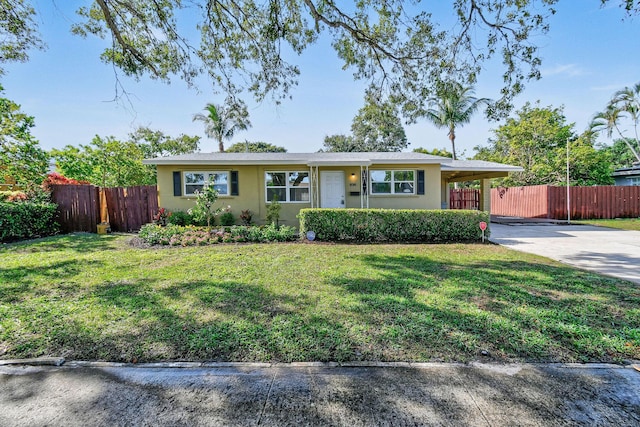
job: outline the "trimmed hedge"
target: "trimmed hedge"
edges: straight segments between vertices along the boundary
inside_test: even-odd
[[[144,224],[140,230],[138,236],[150,245],[195,246],[223,243],[262,242],[281,242],[297,240],[298,235],[294,227],[283,226],[277,227],[272,224],[264,226],[233,226],[220,229],[214,229],[210,231],[204,227],[169,225],[165,227],[154,224]]]
[[[301,236],[306,235],[307,231],[314,231],[318,240],[327,241],[382,242],[465,242],[480,241],[482,237],[482,232],[479,227],[479,223],[485,221],[488,225],[490,217],[488,212],[465,210],[401,210],[379,209],[302,209],[299,214]],[[485,232],[485,237],[489,237],[489,228]]]
[[[57,205],[52,203],[14,202],[0,202],[0,241],[4,242],[48,236],[59,232],[59,225],[56,221],[57,211]]]

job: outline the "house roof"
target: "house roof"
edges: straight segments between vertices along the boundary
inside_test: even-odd
[[[615,169],[611,176],[636,176],[640,175],[640,166],[632,166],[634,167],[626,168]]]
[[[480,160],[452,160],[452,162],[441,164],[441,173],[444,178],[451,182],[472,181],[470,180],[506,177],[511,172],[519,172],[524,170],[522,167]]]
[[[451,162],[450,158],[411,152],[339,152],[297,153],[196,153],[174,156],[160,157],[152,159],[146,159],[142,162],[146,164],[167,165],[259,165],[297,164],[311,166],[326,166],[330,165],[353,166],[369,166],[373,164],[443,164]]]
[[[485,178],[505,177],[511,172],[523,171],[521,167],[485,161],[473,160],[453,160],[449,158],[413,152],[327,152],[305,153],[196,153],[174,156],[160,157],[152,159],[145,159],[143,163],[148,164],[182,166],[192,165],[286,165],[325,166],[370,166],[378,164],[440,164],[442,176],[449,181],[466,181]]]

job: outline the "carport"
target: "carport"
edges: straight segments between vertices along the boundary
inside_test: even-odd
[[[521,167],[492,162],[476,160],[452,160],[451,162],[441,163],[441,192],[442,208],[448,208],[450,201],[449,184],[452,183],[480,180],[480,199],[479,210],[491,212],[491,180],[495,178],[507,177],[511,172],[519,172],[525,170]]]

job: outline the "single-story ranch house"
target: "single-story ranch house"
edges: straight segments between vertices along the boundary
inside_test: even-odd
[[[280,217],[284,224],[298,226],[297,215],[301,208],[358,208],[441,209],[449,206],[448,183],[473,180],[481,180],[480,210],[490,211],[490,179],[507,176],[509,172],[522,171],[520,167],[482,161],[455,161],[449,158],[411,152],[319,152],[315,153],[198,153],[149,159],[143,163],[157,165],[157,178],[159,205],[171,211],[191,209],[194,205],[195,194],[207,181],[212,183],[219,192],[219,200],[223,206],[229,205],[237,217],[241,210],[250,210],[256,223],[265,221],[267,206],[276,196],[282,207]]]

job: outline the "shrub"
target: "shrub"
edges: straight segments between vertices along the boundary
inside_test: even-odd
[[[151,245],[161,244],[162,245],[168,245],[174,236],[183,234],[190,228],[187,227],[170,224],[165,227],[155,224],[144,224],[139,231],[139,237],[141,238]]]
[[[183,226],[192,225],[192,218],[188,212],[180,211],[173,211],[167,220],[168,224],[176,225],[179,226]]]
[[[377,209],[302,209],[298,216],[300,220],[300,234],[305,235],[308,230],[314,231],[318,240],[333,241],[386,242],[465,242],[481,240],[482,234],[478,224],[482,221],[489,223],[489,213],[485,212],[464,210],[399,210]],[[485,237],[489,236],[490,231],[486,230]]]
[[[225,226],[231,226],[235,224],[235,218],[232,212],[228,210],[226,211],[220,215],[220,225]]]
[[[298,236],[295,228],[287,226],[277,227],[273,224],[267,226],[257,227],[233,226],[226,229],[209,231],[206,227],[198,227],[170,225],[165,227],[155,224],[146,224],[140,230],[139,237],[151,245],[189,246],[221,243],[291,241],[296,240]]]
[[[59,225],[56,221],[57,211],[57,205],[52,203],[14,202],[0,202],[0,241],[4,242],[25,239],[48,236],[59,232]]]
[[[240,219],[242,223],[242,225],[247,226],[251,225],[252,218],[252,214],[250,210],[246,209],[248,210],[242,210],[240,215]]]
[[[10,202],[25,201],[28,199],[27,194],[21,191],[0,191],[0,202]]]
[[[272,223],[278,226],[281,208],[278,197],[277,193],[274,193],[272,197],[271,203],[267,207],[267,214],[266,216],[267,222]]]
[[[165,226],[168,224],[170,216],[173,214],[164,208],[159,208],[158,213],[153,216],[153,223],[161,226]]]

